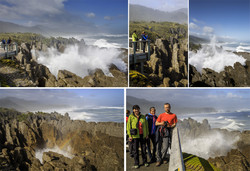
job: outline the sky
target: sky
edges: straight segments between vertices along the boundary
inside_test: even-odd
[[[127,34],[128,11],[127,13],[128,7],[127,0],[60,0],[17,0],[0,0],[0,21],[6,21],[27,26],[31,26],[40,25],[56,29],[57,28],[64,28],[68,30],[74,30],[81,31],[85,33],[102,32],[102,33]]]
[[[214,34],[222,39],[228,39],[242,41],[250,41],[250,0],[189,0],[189,22],[190,34],[195,35],[201,37],[209,37]]]
[[[172,104],[172,108],[178,107],[178,103],[182,107],[189,107],[200,108],[205,107],[214,108],[218,110],[231,111],[246,109],[250,109],[249,103],[250,101],[250,89],[177,89],[179,90],[173,89],[146,89],[148,90],[142,89],[141,90],[135,89],[130,89],[126,91],[128,96],[132,96],[138,98],[156,102],[158,101],[164,103],[168,102],[168,103]]]
[[[123,107],[124,105],[124,93],[123,89],[21,89],[23,90],[17,89],[13,90],[1,89],[0,92],[0,99],[7,97],[13,97],[29,101],[36,101],[41,103],[42,104],[51,104],[68,105],[72,107],[84,108],[85,107],[98,107],[102,106],[115,107]]]
[[[161,11],[172,11],[177,10],[183,8],[187,8],[187,0],[152,0],[130,0],[129,3],[131,4],[135,4],[145,6],[150,8],[157,9]]]

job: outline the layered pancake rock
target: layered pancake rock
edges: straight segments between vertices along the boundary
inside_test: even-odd
[[[69,170],[73,168],[80,170],[121,170],[123,167],[123,123],[113,123],[115,122],[100,123],[71,120],[66,112],[64,116],[58,113],[44,113],[40,112],[34,113],[29,112],[24,114],[14,110],[6,109],[1,108],[0,115],[1,120],[0,125],[0,159],[1,161],[0,168],[5,169],[35,170],[62,169]],[[39,161],[39,155],[41,156]]]

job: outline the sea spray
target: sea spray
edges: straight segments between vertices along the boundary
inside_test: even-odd
[[[95,46],[91,46],[85,45],[81,46],[77,44],[73,45],[68,45],[65,49],[63,53],[59,52],[56,48],[50,47],[47,52],[37,52],[38,56],[37,62],[42,64],[48,67],[51,73],[57,77],[58,71],[61,70],[67,70],[79,76],[84,77],[88,75],[92,72],[99,68],[103,71],[106,76],[113,76],[109,71],[109,67],[113,64],[117,66],[119,70],[125,72],[127,69],[127,65],[122,59],[123,55],[121,50],[117,48],[102,48]]]
[[[209,68],[217,72],[219,72],[223,71],[225,66],[234,66],[235,63],[238,62],[244,65],[246,60],[241,56],[239,56],[231,52],[225,50],[221,47],[217,47],[216,44],[216,38],[214,35],[211,40],[210,44],[206,45],[203,45],[201,49],[197,51],[197,53],[190,51],[189,54],[189,63],[194,66],[197,70],[197,71],[201,73],[203,68]]]
[[[223,133],[216,131],[213,132],[193,139],[188,137],[183,137],[181,144],[183,152],[190,153],[206,159],[210,158],[208,157],[213,157],[225,155],[232,149],[236,147],[234,145],[239,139],[239,137],[227,136],[226,137]]]
[[[35,157],[40,160],[41,163],[43,163],[42,156],[43,158],[43,154],[44,152],[48,152],[50,151],[55,152],[71,159],[73,158],[73,156],[70,152],[71,150],[70,146],[68,146],[67,151],[61,149],[57,146],[56,146],[52,148],[37,149],[35,152]]]

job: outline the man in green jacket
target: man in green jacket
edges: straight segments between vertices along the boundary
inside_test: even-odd
[[[136,30],[135,30],[132,35],[132,42],[134,46],[133,45],[134,50],[134,54],[135,53],[137,49],[137,45],[138,37],[136,33]]]
[[[135,164],[133,167],[134,168],[139,168],[139,142],[141,146],[141,152],[143,161],[143,165],[146,167],[150,166],[149,165],[147,162],[146,149],[146,139],[148,138],[149,132],[148,127],[148,123],[145,116],[140,114],[140,108],[138,105],[134,105],[133,108],[133,113],[129,116],[127,124],[127,132],[129,136],[129,142],[130,140],[133,144],[133,153]]]

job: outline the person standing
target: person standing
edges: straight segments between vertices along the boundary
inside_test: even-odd
[[[141,35],[142,42],[143,48],[142,46],[143,50],[143,53],[145,53],[146,41],[148,39],[148,35],[145,35],[145,34],[144,30]]]
[[[147,167],[150,165],[147,163],[146,148],[146,140],[148,137],[148,123],[145,116],[141,114],[140,109],[141,108],[137,105],[134,105],[133,108],[133,113],[129,116],[127,124],[127,132],[129,136],[129,142],[130,140],[133,144],[133,154],[135,163],[134,164],[133,168],[138,169],[139,167],[139,143],[141,147],[141,152],[143,163],[144,166]]]
[[[133,145],[132,141],[129,141],[129,137],[127,133],[126,138],[127,145],[128,143],[130,157],[133,158],[134,157],[133,154]],[[130,116],[130,111],[128,110],[126,110],[126,124],[127,124],[129,116]]]
[[[6,42],[5,39],[2,39],[2,45],[5,51]]]
[[[173,113],[169,110],[171,110],[171,106],[169,103],[165,103],[164,106],[165,113],[160,114],[158,118],[157,117],[156,125],[159,126],[160,126],[158,130],[159,130],[157,146],[157,161],[156,166],[160,166],[162,162],[165,163],[167,163],[166,159],[164,162],[171,140],[171,135],[172,129],[176,126],[177,122],[177,116]]]
[[[156,143],[155,139],[156,127],[155,122],[156,124],[157,117],[155,113],[156,113],[156,111],[155,107],[151,107],[150,109],[150,113],[149,113],[145,115],[148,122],[149,130],[149,138],[147,140],[147,149],[148,155],[150,159],[150,163],[152,163],[156,161]],[[150,140],[151,140],[153,147],[153,151],[151,154],[151,149]]]
[[[134,54],[135,54],[137,49],[137,45],[138,37],[136,33],[136,31],[135,29],[132,35],[132,41],[134,48],[133,46],[134,50]]]

